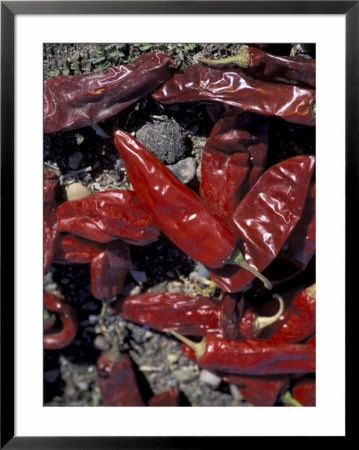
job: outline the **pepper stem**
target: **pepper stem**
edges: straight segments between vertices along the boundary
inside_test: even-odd
[[[244,45],[241,48],[238,54],[226,58],[214,60],[202,57],[198,59],[198,61],[207,65],[211,67],[219,67],[219,68],[227,66],[238,66],[241,68],[248,68],[250,65],[250,55],[248,46]]]
[[[269,326],[276,322],[282,314],[284,310],[284,302],[282,298],[279,294],[273,294],[273,298],[277,299],[279,303],[279,308],[276,314],[272,316],[268,317],[264,316],[257,316],[253,323],[253,328],[256,335],[260,330],[264,328]]]
[[[168,333],[172,334],[175,337],[187,345],[195,352],[196,358],[197,360],[201,358],[203,355],[206,347],[205,338],[201,341],[197,343],[189,339],[177,332],[173,330],[169,330]]]
[[[281,398],[282,402],[296,407],[302,407],[303,405],[293,398],[293,397],[289,391],[287,391]]]
[[[235,253],[227,263],[228,264],[232,264],[237,265],[248,271],[263,282],[264,286],[268,289],[272,289],[272,285],[270,281],[263,275],[253,267],[247,263],[242,253],[238,250]]]

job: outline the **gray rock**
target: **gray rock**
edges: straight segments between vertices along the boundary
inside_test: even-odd
[[[229,387],[230,392],[232,396],[235,400],[239,400],[242,401],[244,399],[237,385],[233,384],[230,384]]]
[[[148,122],[136,132],[136,138],[162,162],[165,163],[172,164],[181,159],[187,150],[187,146],[185,140],[185,136],[180,127],[176,122],[169,120],[165,122],[153,122],[155,123]]]
[[[206,370],[202,370],[200,374],[200,383],[208,384],[209,385],[213,388],[215,389],[218,388],[222,381],[220,377]]]
[[[80,165],[83,158],[83,154],[80,152],[76,152],[71,155],[70,155],[68,164],[71,169],[77,169]]]
[[[175,377],[178,382],[180,382],[185,383],[193,380],[198,377],[198,374],[191,370],[185,367],[184,366],[183,368],[173,371],[172,375]]]
[[[182,183],[186,184],[190,182],[194,178],[196,174],[196,162],[194,158],[189,157],[179,161],[175,164],[167,166],[172,172]]]

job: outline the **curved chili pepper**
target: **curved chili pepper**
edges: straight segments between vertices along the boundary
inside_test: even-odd
[[[57,230],[69,232],[78,236],[101,243],[108,242],[112,240],[121,239],[129,244],[138,245],[146,245],[155,241],[159,235],[159,229],[153,222],[152,217],[145,210],[136,197],[135,192],[128,190],[112,190],[110,191],[98,192],[84,198],[63,203],[57,209]]]
[[[44,293],[44,304],[47,309],[57,314],[62,323],[62,328],[59,330],[52,327],[44,329],[44,348],[48,350],[59,349],[66,347],[71,343],[77,334],[78,326],[76,315],[72,307],[55,295]]]
[[[275,258],[297,223],[301,216],[314,167],[315,157],[302,155],[290,158],[273,166],[263,173],[237,207],[232,216],[231,220],[243,244],[243,252],[248,262],[260,272],[264,270]],[[212,280],[222,289],[228,292],[240,292],[254,277],[250,272],[228,265],[223,268],[212,270],[210,274]]]
[[[267,130],[268,122],[267,117],[241,111],[235,110],[224,113],[213,128],[202,153],[200,196],[213,211],[225,218],[229,217],[237,206],[244,195],[255,182],[263,170],[267,152]]]
[[[303,406],[316,406],[316,383],[314,379],[309,377],[304,377],[297,381],[292,389],[292,394],[295,399]]]
[[[274,115],[291,122],[307,125],[315,125],[315,91],[291,85],[267,82],[253,79],[247,75],[240,69],[233,69],[225,70],[213,68],[200,64],[193,64],[176,73],[170,80],[166,82],[156,91],[152,95],[155,100],[166,104],[203,100],[222,102],[244,110],[264,115]]]
[[[213,214],[210,210],[193,191],[184,185],[151,153],[129,134],[118,129],[115,133],[115,143],[125,164],[128,176],[138,198],[148,209],[162,232],[176,245],[189,256],[209,267],[221,267],[226,262],[239,265],[250,271],[263,281],[267,287],[271,287],[270,283],[265,279],[247,263],[237,248],[237,241],[235,233],[229,224],[222,218]]]
[[[274,342],[270,340],[239,340],[239,341],[223,339],[212,336],[206,336],[200,343],[196,343],[188,339],[174,331],[169,332],[192,348],[195,352],[198,364],[202,367],[210,371],[218,371],[230,374],[257,375],[266,375],[315,372],[315,349],[312,345],[298,344],[291,344],[280,342]]]
[[[44,272],[47,271],[51,263],[55,249],[57,233],[58,233],[55,226],[56,222],[56,212],[55,189],[58,183],[56,173],[50,170],[45,170],[44,173],[43,199],[44,203],[43,210],[44,214],[43,218],[44,246]]]
[[[298,294],[281,316],[272,326],[263,331],[261,337],[272,340],[276,342],[283,342],[294,343],[302,341],[306,339],[314,333],[316,328],[316,285],[315,283]]]
[[[257,376],[250,376],[230,375],[226,374],[222,379],[228,383],[236,384],[245,401],[250,403],[255,406],[272,406],[279,400],[281,396],[289,387],[289,375],[279,375]]]
[[[239,67],[253,76],[272,81],[276,81],[284,83],[296,84],[298,82],[306,84],[315,88],[315,80],[316,62],[314,59],[302,56],[281,56],[273,55],[262,50],[254,47],[243,45],[238,54],[223,59],[213,60],[205,58],[200,58],[199,61],[211,67],[220,68],[227,68],[233,66]]]
[[[148,401],[148,406],[157,406],[155,407],[164,406],[179,406],[180,404],[180,392],[178,388],[174,387],[169,390],[154,396],[150,398],[149,403]]]
[[[71,130],[96,124],[118,113],[149,93],[156,88],[170,76],[172,69],[176,67],[174,61],[168,56],[159,52],[153,52],[141,56],[130,64],[113,67],[101,72],[76,75],[61,75],[46,81],[44,87],[44,133],[52,133],[63,130]]]
[[[126,354],[120,354],[113,350],[101,355],[97,363],[97,382],[100,392],[102,402],[104,406],[146,406],[141,397],[130,357]]]
[[[54,260],[54,263],[61,264],[83,264],[90,263],[92,260],[100,251],[96,243],[77,237],[70,235],[60,235],[56,243],[56,247],[53,260]]]

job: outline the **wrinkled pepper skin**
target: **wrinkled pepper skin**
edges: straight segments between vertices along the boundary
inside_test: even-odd
[[[289,375],[256,376],[225,375],[222,380],[232,384],[236,384],[245,401],[250,403],[255,406],[273,406],[278,401],[280,397],[289,387]]]
[[[303,406],[316,406],[316,383],[314,379],[309,377],[305,377],[298,380],[294,386],[292,390],[292,394],[295,399]]]
[[[43,215],[44,251],[44,274],[47,271],[51,263],[55,249],[57,236],[56,221],[56,209],[57,205],[55,199],[55,189],[57,185],[57,177],[54,171],[49,170],[45,170],[44,173],[43,198],[43,209],[44,217]]]
[[[154,329],[161,331],[175,330],[184,335],[201,336],[212,333],[221,335],[221,331],[219,325],[220,305],[220,301],[217,299],[199,296],[191,296],[187,294],[179,293],[164,293],[152,292],[122,298],[111,305],[112,310],[120,315],[127,320],[149,326]]]
[[[167,104],[195,101],[218,101],[248,111],[264,115],[272,115],[280,117],[288,121],[305,125],[315,125],[315,117],[313,113],[315,102],[315,91],[287,84],[273,83],[253,79],[247,75],[240,69],[218,69],[199,64],[194,64],[179,71],[156,91],[152,95],[155,100]]]
[[[141,56],[129,64],[110,68],[104,71],[77,75],[61,75],[46,81],[44,87],[44,133],[52,133],[60,131],[71,130],[93,125],[115,115],[152,91],[159,86],[171,75],[172,69],[176,67],[174,61],[167,55],[157,52],[153,52]]]
[[[44,349],[49,350],[62,349],[70,344],[76,336],[78,328],[78,323],[75,312],[71,306],[55,295],[44,293],[44,305],[48,310],[57,314],[62,323],[62,329],[55,329],[54,327],[46,328],[44,331]]]
[[[105,243],[119,238],[130,244],[137,245],[147,245],[155,241],[159,235],[159,229],[153,222],[151,215],[147,213],[136,197],[135,192],[128,190],[112,190],[110,191],[98,192],[84,198],[63,203],[57,209],[57,229],[63,232],[68,232],[73,234],[96,242]]]
[[[163,233],[176,245],[189,256],[207,266],[213,268],[223,266],[224,262],[230,259],[237,247],[237,241],[235,233],[231,226],[223,219],[213,214],[208,207],[192,190],[185,186],[151,153],[129,134],[118,129],[115,133],[115,143],[124,162],[128,176],[139,200],[147,207],[155,222]]]
[[[126,354],[118,355],[115,357],[109,352],[101,355],[97,363],[97,381],[101,396],[101,399],[104,406],[146,406],[140,394],[135,376],[130,357]]]
[[[148,406],[153,406],[157,407],[164,406],[179,406],[180,404],[180,392],[178,388],[174,387],[167,391],[151,397],[148,403]]]
[[[279,56],[268,53],[258,48],[251,46],[243,45],[238,54],[224,59],[216,60],[211,60],[200,57],[199,61],[211,67],[221,68],[236,67],[236,66],[241,68],[252,77],[270,81],[293,84],[304,84],[315,88],[315,81],[316,62],[314,59],[299,55],[297,56]]]
[[[54,263],[61,264],[86,264],[91,263],[92,259],[101,251],[98,247],[94,242],[90,241],[77,237],[71,235],[61,234],[56,242],[56,247],[54,255]]]
[[[246,112],[233,110],[225,113],[214,126],[203,150],[201,166],[201,175],[200,196],[214,212],[225,218],[231,216],[240,201],[262,172],[265,163],[268,145],[267,133],[268,123],[267,117]]]
[[[197,356],[197,361],[200,366],[210,371],[218,371],[230,374],[255,375],[293,374],[315,372],[315,349],[312,345],[298,344],[291,344],[280,342],[274,342],[270,340],[238,340],[240,341],[222,339],[211,336],[204,337],[204,344],[201,356]]]
[[[101,252],[92,259],[91,264],[91,290],[92,296],[98,299],[103,299],[118,295],[121,293],[127,274],[133,267],[128,247],[120,247],[119,249],[110,251]]]
[[[263,173],[237,207],[232,216],[231,221],[243,245],[243,253],[247,261],[261,273],[276,257],[301,217],[315,163],[315,157],[302,155],[293,157],[276,164]],[[255,277],[247,271],[227,264],[225,267],[212,271],[210,275],[212,279],[219,287],[227,292],[239,292]]]
[[[239,320],[236,305],[236,301],[227,295],[222,301],[216,298],[197,296],[193,296],[181,293],[163,293],[153,292],[120,298],[110,305],[113,313],[117,313],[127,320],[148,326],[159,331],[165,332],[170,330],[174,330],[183,335],[198,336],[214,335],[220,337],[231,338],[238,335],[237,326]]]

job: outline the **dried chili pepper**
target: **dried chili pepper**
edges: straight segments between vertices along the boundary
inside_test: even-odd
[[[261,337],[278,342],[296,343],[304,340],[315,333],[316,325],[316,316],[315,312],[316,308],[316,285],[313,284],[296,295],[294,299],[275,323],[262,332]]]
[[[55,226],[56,222],[56,210],[55,191],[58,181],[55,172],[49,170],[44,170],[43,202],[44,201],[43,209],[44,217],[43,215],[44,249],[44,272],[47,271],[51,263],[55,249],[56,244],[57,230]]]
[[[55,326],[48,328],[47,326],[44,332],[44,348],[48,350],[59,349],[66,347],[71,343],[77,334],[78,326],[76,315],[72,307],[56,295],[44,293],[44,304],[48,311],[56,313],[62,323],[62,327],[58,330]]]
[[[130,357],[126,353],[121,354],[113,348],[109,351],[101,355],[97,363],[97,381],[101,396],[101,399],[104,406],[146,406],[141,397]]]
[[[243,244],[243,252],[248,262],[260,272],[264,270],[275,258],[297,223],[301,216],[314,167],[315,157],[302,155],[287,159],[273,166],[263,173],[237,207],[232,216],[231,220]],[[222,289],[228,292],[240,292],[254,277],[251,273],[229,265],[213,270],[210,275],[212,280]]]
[[[266,116],[262,116],[242,111],[232,110],[223,114],[213,128],[202,153],[200,196],[213,211],[223,217],[229,217],[237,206],[244,195],[255,182],[263,170],[267,152],[267,129],[268,121]]]
[[[282,395],[289,387],[289,375],[250,376],[230,375],[227,374],[223,376],[223,380],[229,383],[237,385],[245,401],[250,403],[255,406],[272,406],[279,400]]]
[[[240,69],[218,69],[199,64],[193,64],[178,72],[168,81],[156,91],[152,95],[155,100],[167,104],[204,100],[222,102],[244,110],[264,115],[272,115],[280,117],[288,121],[305,125],[315,125],[315,91],[287,84],[273,83],[253,79],[247,75]]]
[[[316,384],[315,379],[308,377],[303,377],[296,382],[292,389],[292,394],[295,399],[303,406],[316,406]]]
[[[124,285],[125,280],[129,270],[133,267],[129,252],[129,248],[127,247],[120,247],[115,250],[101,252],[92,259],[91,264],[91,291],[94,298],[101,299],[108,298],[120,294]]]
[[[159,235],[159,229],[153,222],[151,215],[146,211],[144,206],[140,204],[134,192],[129,190],[109,190],[111,191],[98,192],[84,198],[63,203],[57,209],[57,228],[61,231],[68,232],[87,239],[102,243],[121,238],[126,242],[135,245],[146,245],[155,241]]]
[[[44,133],[52,133],[63,130],[71,130],[96,124],[118,113],[149,93],[156,88],[170,76],[172,71],[176,66],[173,60],[168,56],[159,52],[153,52],[141,56],[129,64],[110,68],[104,71],[77,75],[61,75],[46,81],[44,87]]]
[[[196,343],[188,339],[173,330],[169,332],[192,348],[195,352],[197,361],[200,366],[210,371],[218,371],[230,374],[257,375],[266,375],[298,373],[306,373],[315,371],[315,349],[312,345],[298,344],[291,344],[280,342],[274,342],[270,340],[230,340],[219,338],[212,336],[206,336],[201,342]]]
[[[150,398],[148,402],[148,406],[157,406],[155,407],[164,406],[179,406],[180,404],[180,392],[178,388],[174,387],[169,390],[154,396]]]
[[[225,262],[238,265],[249,271],[262,280],[268,288],[271,284],[247,263],[237,248],[237,241],[235,233],[225,220],[213,214],[210,210],[194,192],[184,185],[151,153],[129,134],[118,129],[115,133],[115,143],[124,161],[128,176],[138,198],[148,209],[162,232],[176,245],[189,256],[209,267],[222,267]]]
[[[82,264],[91,263],[91,291],[93,296],[98,299],[104,299],[121,293],[125,279],[129,271],[133,267],[130,254],[130,247],[125,243],[120,240],[113,241],[101,244],[81,238],[72,236],[60,236],[57,242],[56,251],[54,257],[54,262],[60,264],[66,264],[71,263]]]
[[[205,58],[200,58],[199,61],[211,67],[218,68],[239,67],[252,76],[261,78],[267,80],[293,84],[297,82],[306,84],[315,88],[315,80],[316,62],[314,59],[302,56],[279,56],[268,53],[260,49],[251,46],[243,45],[238,54],[222,59],[213,60]]]

